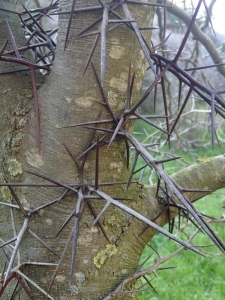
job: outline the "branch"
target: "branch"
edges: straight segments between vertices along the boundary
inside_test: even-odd
[[[220,54],[217,50],[212,41],[198,26],[195,22],[194,24],[191,31],[194,36],[206,49],[210,55],[215,64],[218,64],[224,61]],[[192,18],[190,15],[189,15],[183,10],[174,4],[170,1],[167,1],[168,8],[167,6],[167,11],[183,21],[188,27],[190,23]],[[216,67],[218,68],[219,73],[225,76],[225,67],[224,65]],[[159,4],[163,3],[163,0],[158,0]]]
[[[179,187],[185,191],[190,190],[185,193],[189,200],[193,202],[202,198],[216,191],[225,187],[225,157],[221,155],[209,159],[209,161],[205,162],[196,163],[188,167],[183,169],[176,173],[171,176],[171,179],[176,182]],[[152,195],[156,195],[157,185],[155,185],[147,189],[146,195],[147,197],[147,202],[151,201],[151,205],[156,209],[148,212],[150,215],[146,216],[151,220],[156,218],[156,213],[160,210],[156,208],[156,204],[159,208],[161,205],[157,197]],[[157,225],[163,226],[170,221],[164,214],[160,214],[157,218]],[[149,232],[150,237],[154,236],[155,232]],[[173,201],[179,203],[179,200],[173,197]],[[143,210],[146,210],[146,201],[143,205]],[[172,217],[174,217],[179,211],[173,212]]]

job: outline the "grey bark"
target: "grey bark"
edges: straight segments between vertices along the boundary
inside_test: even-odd
[[[95,179],[95,150],[88,154],[85,164],[83,177],[78,171],[76,166],[64,146],[65,143],[76,157],[86,149],[91,133],[88,129],[77,128],[63,129],[64,126],[96,119],[103,106],[99,103],[102,99],[91,68],[89,67],[85,75],[81,75],[94,39],[75,39],[76,34],[98,17],[99,12],[75,15],[72,25],[66,50],[64,50],[64,44],[69,15],[61,16],[59,25],[58,43],[56,57],[51,74],[39,91],[39,98],[41,117],[41,155],[38,154],[36,137],[35,116],[32,99],[32,91],[29,73],[25,74],[1,76],[1,92],[0,98],[2,103],[0,132],[2,149],[1,154],[1,182],[5,177],[12,182],[47,182],[24,171],[29,170],[66,183],[86,183],[93,184]],[[57,275],[50,295],[55,299],[83,299],[100,300],[112,290],[127,276],[137,270],[139,259],[146,244],[155,233],[151,228],[138,238],[145,225],[117,208],[110,207],[101,219],[109,239],[108,243],[98,226],[92,227],[93,219],[90,210],[86,207],[80,223],[75,270],[71,284],[69,284],[69,272],[71,260],[71,245],[69,248]],[[77,195],[72,192],[68,197],[54,205],[39,211],[30,219],[29,229],[23,237],[13,268],[20,262],[25,265],[18,271],[47,291],[55,266],[35,266],[28,263],[35,262],[49,264],[57,263],[59,258],[44,247],[30,232],[34,232],[60,256],[71,233],[75,216],[59,237],[55,238],[57,231],[76,207]],[[124,26],[112,33],[107,33],[107,50],[105,82],[104,89],[115,114],[119,115],[124,107],[126,95],[126,85],[129,63],[132,62],[132,69],[137,73],[132,100],[137,99],[142,85],[143,75],[146,65],[133,33]],[[162,206],[155,197],[155,188],[147,188],[137,183],[133,183],[127,192],[125,185],[106,186],[101,188],[107,193],[116,197],[129,197],[137,200],[130,202],[130,207],[152,220],[161,211]],[[106,147],[100,148],[100,161],[99,182],[126,181],[130,172],[126,168],[126,154],[124,142],[114,143],[106,152]],[[15,190],[23,205],[31,210],[61,196],[64,192],[65,188],[20,187]],[[15,236],[23,226],[23,217],[20,211],[1,205],[0,225],[1,237],[6,241]],[[20,43],[21,32],[15,32],[20,27],[15,15],[1,13],[0,36],[1,45],[6,39],[4,20],[7,16],[18,43]],[[153,10],[144,8],[133,11],[134,19],[145,19],[148,24],[152,22]],[[2,201],[16,203],[6,188],[1,188]],[[31,284],[29,284],[34,299],[45,299],[44,295]],[[105,203],[101,201],[91,201],[95,211],[100,212]],[[61,0],[60,5],[62,11],[70,9],[71,2]],[[93,61],[99,73],[99,47]],[[16,294],[15,299],[28,299],[22,289]],[[159,226],[168,222],[164,214],[158,221]],[[4,1],[0,4],[15,9],[11,5],[14,1]],[[122,294],[114,299],[130,299],[130,295]],[[14,283],[12,282],[9,287],[4,297],[11,294]],[[103,109],[101,118],[110,118],[108,112]],[[5,258],[1,258],[1,271],[5,262]],[[2,68],[11,68],[11,66],[0,63]],[[12,254],[9,246],[6,251],[9,256]],[[224,174],[224,170],[220,168],[219,174]],[[203,174],[200,180],[204,184]]]

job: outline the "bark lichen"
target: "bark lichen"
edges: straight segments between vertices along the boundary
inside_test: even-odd
[[[16,176],[19,174],[23,174],[21,173],[23,172],[21,163],[14,158],[10,159],[8,161],[8,170],[11,176],[15,177]]]
[[[116,254],[117,250],[116,246],[112,244],[107,244],[105,249],[98,252],[96,256],[94,258],[94,263],[97,268],[101,268],[103,264],[104,264],[107,259],[115,254]]]

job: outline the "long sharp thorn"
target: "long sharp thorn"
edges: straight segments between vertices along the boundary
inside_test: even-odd
[[[63,230],[69,222],[71,219],[75,214],[75,210],[71,212],[71,213],[63,224],[60,228],[55,236],[56,239],[58,236]]]
[[[99,175],[99,136],[98,136],[96,144],[96,158],[95,173],[95,189],[98,189]]]
[[[63,143],[64,146],[71,157],[75,163],[79,170],[79,166],[77,162],[75,157],[69,149],[65,143]]]
[[[215,94],[213,93],[211,93],[211,115],[210,113],[211,119],[211,126],[212,142],[212,147],[214,151],[215,138],[214,140],[215,134]]]
[[[158,295],[157,291],[155,289],[151,283],[146,276],[143,276],[146,281],[156,294]]]
[[[95,77],[101,93],[103,99],[106,106],[114,120],[115,122],[116,120],[116,118],[112,110],[111,109],[110,104],[109,106],[108,100],[105,95],[100,81],[95,68],[92,62],[91,61],[91,65],[94,72]]]
[[[154,114],[156,111],[156,107],[157,99],[158,85],[157,83],[154,88],[154,97],[153,101],[154,105]],[[157,64],[156,69],[156,73],[158,76],[159,67]]]
[[[131,61],[129,65],[128,75],[127,86],[126,97],[125,110],[127,110],[130,106],[131,90],[130,92],[131,88],[130,84],[131,70]]]
[[[192,223],[200,232],[204,234],[203,229],[202,231],[200,226],[197,225],[199,224],[196,224],[196,221],[195,223],[183,209],[183,217],[184,217]]]
[[[80,155],[76,158],[76,161],[80,160],[82,158],[89,152],[96,147],[96,143],[93,144]],[[108,135],[110,133],[107,133],[103,135],[99,140],[100,141],[104,140]],[[92,129],[96,129],[95,127]]]
[[[6,282],[11,271],[13,263],[17,254],[19,246],[22,240],[23,236],[27,229],[29,220],[30,219],[26,218],[25,217],[23,225],[18,235],[17,234],[17,238],[13,251],[6,273],[4,280],[3,286]]]
[[[47,291],[47,295],[49,294],[56,277],[58,273],[60,267],[67,251],[69,246],[71,242],[73,237],[73,233],[74,229],[73,228],[68,239],[61,255],[56,268],[52,277]]]
[[[129,111],[125,112],[124,116],[126,117],[126,116],[134,113],[140,106],[145,100],[153,89],[158,83],[161,78],[166,72],[169,68],[169,65],[167,65],[159,75],[154,81],[151,85],[146,91],[142,97],[141,97],[137,103],[133,105],[133,106]]]
[[[40,238],[32,231],[28,228],[27,231],[38,241],[47,249],[51,252],[58,257],[60,256],[52,249]]]
[[[37,135],[38,151],[40,155],[41,150],[41,146],[40,129],[40,116],[39,109],[38,96],[36,82],[35,68],[30,66],[32,81],[33,90],[34,98],[35,107],[36,119],[36,127]]]
[[[104,82],[105,73],[106,65],[106,31],[108,23],[109,7],[109,6],[110,5],[106,4],[103,10],[103,15],[101,29],[101,85],[103,88]]]
[[[161,179],[159,175],[158,178],[157,184],[156,195],[156,199],[158,196],[161,182]]]
[[[130,156],[130,149],[129,144],[126,137],[125,136],[124,140],[126,148],[126,152],[127,166],[127,170],[129,168]]]
[[[82,35],[87,31],[93,27],[100,21],[102,20],[102,16],[99,17],[99,18],[86,28],[79,33],[75,38],[81,37],[79,36]]]
[[[28,295],[29,299],[34,300],[35,300],[31,293],[28,289],[28,286],[26,285],[25,284],[21,279],[19,275],[17,274],[16,273],[16,278],[26,293]],[[14,298],[10,299],[8,300],[13,300]],[[13,298],[13,295],[12,296]]]
[[[203,0],[203,1],[207,15],[207,16],[209,20],[209,22],[213,31],[214,35],[216,36],[216,35],[213,25],[211,18],[210,12],[206,3],[205,0]]]
[[[80,123],[75,124],[61,127],[62,128],[68,128],[77,127],[85,125],[92,125],[99,124],[112,123],[113,121],[113,119],[108,119],[104,120],[100,120],[92,121],[88,122]]]
[[[17,238],[15,237],[11,239],[6,242],[4,242],[4,243],[0,245],[0,249],[1,248],[17,240]],[[3,277],[3,273],[1,273],[2,275]]]
[[[137,1],[127,0],[126,2],[130,4],[145,5],[157,7],[168,7],[171,5],[168,5],[161,3],[160,4],[154,3],[143,1]]]
[[[68,23],[66,35],[64,46],[64,50],[66,49],[67,41],[68,43],[68,38],[70,30],[73,17],[74,7],[75,9],[76,0],[73,0],[73,1],[71,9]]]
[[[193,86],[191,85],[185,99],[181,108],[172,127],[170,131],[170,135],[171,135],[181,115],[186,105],[193,90]]]
[[[6,261],[3,267],[3,269],[1,273],[0,281],[4,278],[4,274],[6,269]]]
[[[144,121],[157,129],[167,134],[168,135],[172,134],[168,132],[162,128],[157,125],[153,123],[149,120],[143,116],[142,116],[139,114],[135,112],[134,115],[138,117],[140,119]]]
[[[143,37],[139,30],[138,26],[135,22],[131,22],[130,24],[134,31],[142,50],[143,51],[146,58],[155,76],[156,76],[156,74],[151,57],[150,58],[149,52],[147,48],[143,39]],[[121,4],[127,20],[133,21],[133,19],[129,11],[127,4],[126,5],[123,1],[122,4]]]
[[[154,47],[158,50],[163,47],[171,35],[172,33],[171,31],[170,34],[161,42],[157,45]]]
[[[3,54],[7,46],[8,42],[8,41],[7,39],[0,50],[0,59]]]
[[[95,224],[99,222],[99,220],[104,213],[108,208],[110,205],[110,204],[111,203],[107,202],[101,211],[96,218],[92,225],[93,226],[97,225]]]
[[[109,243],[110,243],[110,242],[105,230],[100,221],[97,222],[97,223],[106,239]],[[87,200],[87,204],[95,219],[97,216],[97,214],[96,214],[94,209],[92,205],[90,200]]]
[[[178,110],[180,108],[181,96],[182,86],[182,82],[183,81],[179,80],[179,86],[178,99]]]
[[[79,228],[80,220],[85,207],[85,205],[86,201],[82,206],[82,202],[84,198],[82,190],[82,188],[80,188],[78,192],[78,197],[75,212],[77,216],[75,219],[74,226],[73,235],[73,239],[72,252],[70,270],[70,279],[69,281],[71,285],[71,283],[75,265],[75,261],[77,248],[77,244]]]
[[[118,123],[116,129],[115,129],[111,139],[108,145],[107,150],[108,150],[114,140],[120,129],[124,120],[124,119],[122,116]]]
[[[165,86],[164,76],[162,76],[161,80],[161,84],[163,96],[163,100],[164,108],[165,116],[168,116],[168,107],[169,107],[167,103],[166,89]],[[166,119],[166,127],[168,133],[169,131],[169,121],[167,117]],[[160,70],[162,73],[162,66],[160,61]],[[169,134],[168,136],[168,141],[169,139]]]
[[[134,84],[135,76],[135,72],[134,72],[131,80],[130,89],[130,100],[128,104],[128,109],[130,109],[131,102],[131,98]]]
[[[137,151],[136,150],[135,156],[132,167],[129,178],[128,177],[127,190],[128,190],[130,184],[134,171],[134,170],[136,166],[137,161],[139,156],[139,152]]]
[[[90,130],[100,131],[113,134],[114,132],[114,130],[110,129],[103,128],[91,126],[83,126],[81,127],[86,128]]]
[[[199,10],[203,0],[199,0],[198,4],[195,11],[191,21],[189,25],[185,35],[179,48],[175,57],[173,61],[174,61],[175,64],[178,60],[183,50],[189,36],[192,29],[192,27],[195,21]]]
[[[54,183],[58,185],[59,186],[61,186],[67,188],[68,190],[72,190],[72,191],[77,193],[77,190],[66,184],[62,183],[59,181],[48,177],[31,171],[25,171],[30,174],[44,179]]]
[[[167,23],[167,8],[165,7],[163,7],[163,19],[164,17],[163,24],[163,40],[165,40],[166,31]],[[164,0],[164,5],[166,1]]]
[[[77,39],[80,39],[85,37],[89,37],[95,35],[99,35],[101,33],[100,30],[95,30],[97,31],[92,31],[92,32],[77,36]]]
[[[183,157],[178,156],[180,157],[174,157],[161,160],[156,160],[157,165],[158,164],[168,162],[182,158]]]
[[[100,37],[99,33],[96,37],[90,53],[86,64],[84,70],[83,75],[84,75],[89,65],[91,60],[94,53]]]
[[[21,59],[21,57],[19,53],[18,48],[16,44],[15,40],[10,27],[8,21],[6,21],[8,29],[8,30],[10,37],[11,42],[17,58],[20,59]]]
[[[13,188],[11,187],[13,186],[9,186],[7,187],[11,190],[10,191],[14,198],[21,211],[26,218],[27,214],[26,211],[25,211],[23,206],[20,201]],[[7,184],[9,182],[4,178]]]
[[[54,298],[53,298],[47,293],[38,285],[28,277],[19,270],[17,270],[17,273],[22,277],[28,282],[32,285],[37,289],[48,298],[52,300],[54,300]]]

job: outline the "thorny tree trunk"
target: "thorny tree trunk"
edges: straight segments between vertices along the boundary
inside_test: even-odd
[[[89,153],[85,162],[83,173],[79,172],[75,163],[66,149],[65,144],[76,158],[88,145],[92,132],[87,129],[75,128],[65,129],[60,127],[97,119],[101,110],[101,118],[110,118],[101,103],[102,99],[93,71],[90,66],[83,77],[83,72],[94,38],[75,39],[75,35],[99,16],[98,11],[94,13],[81,13],[74,17],[66,50],[63,49],[68,21],[68,15],[60,16],[56,58],[51,74],[39,91],[41,127],[41,155],[38,154],[36,135],[35,116],[32,100],[32,89],[29,73],[23,74],[1,76],[1,108],[0,112],[1,156],[1,182],[6,177],[8,181],[31,182],[42,182],[40,178],[27,174],[25,170],[32,171],[66,183],[95,183],[95,151]],[[71,245],[57,275],[50,294],[55,299],[65,300],[70,299],[100,300],[116,287],[123,279],[137,270],[139,258],[146,244],[155,233],[151,228],[139,237],[145,225],[116,208],[110,207],[101,220],[109,240],[107,241],[98,225],[92,227],[93,217],[87,205],[84,211],[80,225],[74,277],[69,285],[69,273],[71,258]],[[132,62],[132,70],[136,72],[134,90],[132,98],[134,102],[140,92],[145,65],[144,60],[133,33],[123,25],[116,30],[107,34],[107,52],[104,90],[116,115],[120,115],[125,103],[129,63]],[[40,211],[30,219],[29,228],[50,246],[60,257],[74,224],[74,218],[56,239],[55,235],[76,206],[76,194],[71,194],[55,205]],[[126,185],[120,184],[110,187],[101,188],[112,196],[137,199],[129,205],[152,220],[163,209],[155,197],[154,189],[146,188],[134,182],[126,191]],[[129,175],[126,165],[126,149],[123,141],[113,144],[106,152],[106,147],[100,148],[100,161],[99,182],[126,181]],[[58,257],[51,253],[27,232],[24,237],[19,252],[15,260],[14,267],[19,262],[33,262],[58,263]],[[22,187],[15,189],[23,205],[29,208],[35,208],[61,196],[66,189],[60,188]],[[20,230],[23,223],[21,212],[0,205],[1,212],[0,219],[1,236],[5,241],[10,239]],[[34,266],[26,264],[21,271],[43,289],[47,291],[55,266]],[[218,177],[225,173],[221,162],[222,158],[218,158],[208,164],[196,166],[198,171],[189,170],[190,174],[197,173],[194,186],[192,180],[187,183],[187,187],[216,189],[221,187],[222,181],[215,187],[209,186],[204,179],[205,168],[213,168],[215,163],[220,166]],[[17,16],[12,14],[0,13],[0,46],[7,39],[5,19],[8,19],[18,46],[22,37]],[[151,8],[134,8],[133,15],[136,20],[144,20],[149,26],[152,22],[153,12]],[[104,200],[90,202],[97,214],[105,204]],[[11,201],[10,194],[5,186],[1,191],[1,201]],[[71,1],[61,0],[60,5],[62,11],[70,11]],[[45,299],[44,295],[30,285],[34,299]],[[13,1],[1,1],[1,7],[14,10]],[[121,294],[114,299],[136,299],[136,294]],[[99,74],[99,48],[92,60]],[[22,288],[13,299],[28,299]],[[167,222],[166,217],[162,216],[158,221],[161,226]],[[182,183],[191,178],[187,170],[187,178],[179,177]],[[77,7],[85,6],[87,1],[77,2]],[[1,64],[1,68],[12,68],[12,65]],[[10,288],[4,295],[5,299],[11,294]],[[1,258],[1,272],[6,260]],[[91,1],[93,5],[98,5],[98,1]],[[10,246],[6,253],[11,254]],[[11,291],[15,284],[12,280]]]

